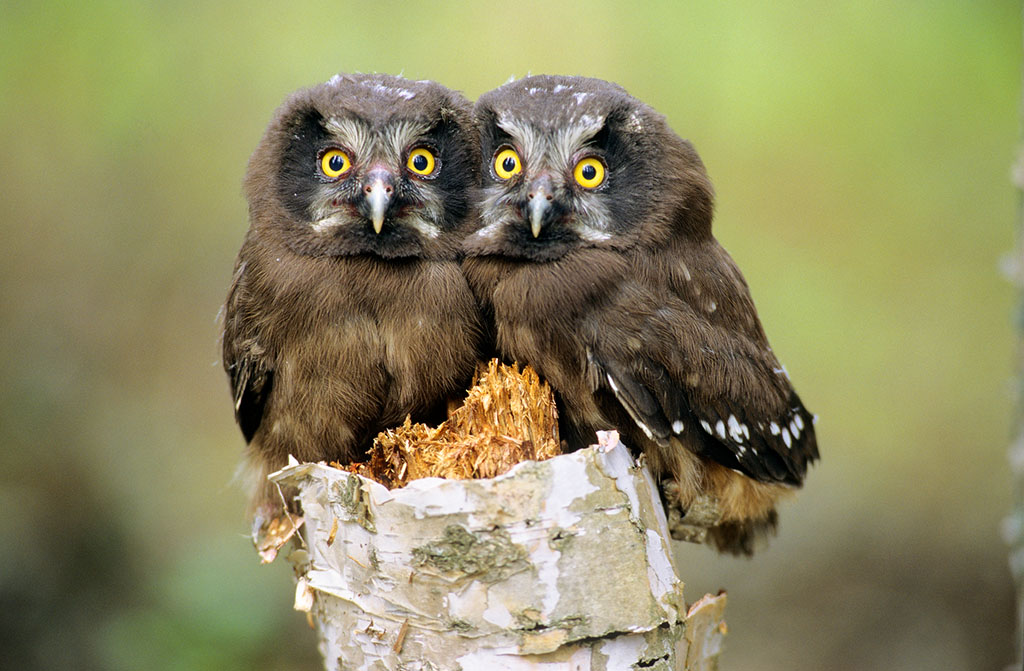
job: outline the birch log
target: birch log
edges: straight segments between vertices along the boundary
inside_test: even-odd
[[[327,670],[488,671],[653,669],[657,671],[714,669],[726,627],[722,619],[726,595],[706,596],[687,609],[673,561],[665,517],[650,471],[636,463],[612,431],[591,448],[539,462],[525,461],[497,478],[474,480],[420,479],[394,491],[361,476],[321,464],[293,464],[271,476],[273,481],[298,488],[305,519],[305,546],[289,555],[298,575],[296,608],[312,612]]]

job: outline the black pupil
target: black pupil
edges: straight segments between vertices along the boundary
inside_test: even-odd
[[[413,166],[416,170],[421,171],[425,171],[428,166],[428,161],[427,157],[423,154],[417,154],[413,159]]]
[[[596,168],[592,164],[588,164],[583,167],[581,173],[584,179],[589,181],[594,179],[597,174]]]
[[[514,171],[517,165],[515,158],[511,156],[507,156],[502,163],[502,167],[504,171],[510,173]]]
[[[339,172],[343,170],[344,164],[344,159],[340,155],[336,154],[331,156],[329,160],[329,165],[330,169],[334,172]]]

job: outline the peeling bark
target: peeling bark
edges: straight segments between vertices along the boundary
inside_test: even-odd
[[[530,669],[617,670],[621,669],[702,670],[715,668],[725,630],[722,618],[726,595],[706,596],[687,609],[673,561],[665,516],[649,470],[635,462],[613,431],[601,435],[599,446],[539,462],[528,461],[495,478],[475,480],[420,479],[394,491],[361,476],[321,464],[293,464],[270,477],[278,483],[299,488],[305,523],[305,546],[289,554],[299,577],[295,607],[313,614],[327,670],[511,670]]]

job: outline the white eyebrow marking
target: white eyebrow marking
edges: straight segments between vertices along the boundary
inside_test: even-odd
[[[332,118],[326,119],[324,127],[348,148],[354,154],[351,159],[365,161],[374,158],[381,159],[394,166],[404,165],[405,157],[400,154],[403,148],[414,142],[428,130],[427,124],[411,121],[403,121],[388,125],[381,133],[374,132],[363,123],[353,118]]]

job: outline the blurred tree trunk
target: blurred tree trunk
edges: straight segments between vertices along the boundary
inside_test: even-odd
[[[1019,292],[1015,323],[1018,329],[1016,375],[1016,405],[1014,435],[1008,454],[1009,461],[1015,482],[1014,506],[1010,515],[1004,522],[1004,535],[1010,547],[1010,566],[1017,588],[1017,655],[1016,668],[1024,670],[1024,142],[1018,145],[1018,155],[1013,170],[1013,181],[1019,192],[1016,251],[1008,258],[1004,270]],[[1021,131],[1024,132],[1024,98],[1019,111],[1021,117]]]

